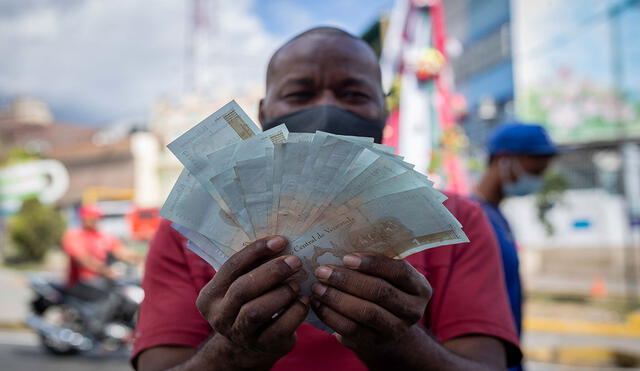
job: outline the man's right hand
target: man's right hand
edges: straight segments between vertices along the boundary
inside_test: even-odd
[[[295,344],[295,331],[304,320],[309,308],[309,299],[298,295],[299,285],[290,278],[301,268],[302,263],[298,257],[291,255],[272,258],[283,250],[287,243],[283,237],[275,236],[256,241],[232,256],[220,269],[209,283],[201,290],[197,300],[197,307],[217,334],[209,341],[220,342],[215,348],[224,352],[224,357],[240,368],[268,369],[280,358],[292,350]]]
[[[101,275],[106,278],[114,281],[122,277],[122,274],[121,274],[111,267],[109,266],[104,266],[101,271]]]

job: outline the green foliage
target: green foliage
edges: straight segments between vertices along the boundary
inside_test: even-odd
[[[547,112],[543,106],[542,101],[542,95],[539,91],[529,90],[524,93],[521,101],[520,116],[522,119],[533,122],[543,123],[547,123]]]
[[[13,147],[4,153],[0,154],[0,166],[8,166],[20,163],[36,160],[42,158],[37,154],[32,152],[25,148],[19,147]]]
[[[398,107],[400,102],[401,80],[400,78],[395,78],[386,97],[386,103],[387,109],[389,113],[393,112]]]
[[[548,171],[544,177],[544,182],[542,187],[536,195],[537,216],[540,221],[545,227],[547,234],[552,235],[554,232],[553,227],[547,219],[547,214],[560,199],[568,187],[568,183],[565,177],[561,174],[556,172]]]
[[[50,206],[42,204],[35,197],[24,201],[19,212],[9,219],[8,226],[8,233],[11,241],[16,251],[16,255],[11,260],[17,262],[41,262],[49,249],[59,243],[66,226],[66,222],[60,213]]]

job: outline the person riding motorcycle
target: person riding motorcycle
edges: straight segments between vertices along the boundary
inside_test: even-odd
[[[89,327],[93,331],[98,331],[110,317],[120,302],[113,290],[114,281],[123,276],[109,264],[113,259],[134,265],[141,259],[132,251],[128,249],[115,237],[100,230],[97,224],[102,215],[101,211],[98,207],[91,205],[84,205],[79,210],[79,215],[81,222],[81,227],[68,230],[63,237],[62,244],[63,249],[69,257],[69,269],[66,286],[67,293],[82,300],[93,303],[94,312],[90,319]]]
[[[34,294],[31,304],[32,312],[27,318],[26,323],[38,333],[43,347],[52,354],[65,355],[91,351],[101,352],[120,349],[130,346],[134,331],[137,309],[145,296],[132,264],[122,264],[115,259],[125,263],[138,263],[142,258],[123,246],[118,239],[98,229],[97,223],[102,215],[99,209],[94,206],[85,206],[78,210],[82,224],[80,228],[70,229],[65,233],[62,242],[63,249],[69,257],[69,271],[66,283],[61,284],[36,273],[29,278]],[[117,264],[121,264],[120,269],[114,268]]]
[[[97,224],[102,215],[100,209],[92,205],[84,205],[79,210],[79,215],[81,222],[81,227],[67,230],[63,237],[62,244],[63,249],[69,257],[69,269],[67,281],[67,288],[73,290],[79,283],[90,286],[102,277],[113,280],[119,276],[108,264],[109,254],[118,260],[133,264],[137,263],[139,259],[135,254],[124,246],[116,237],[99,230]]]

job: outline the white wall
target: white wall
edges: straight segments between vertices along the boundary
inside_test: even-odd
[[[137,132],[132,135],[131,140],[131,150],[134,160],[134,173],[135,201],[136,205],[142,207],[157,207],[161,205],[163,201],[158,170],[159,156],[159,145],[157,137],[154,134],[146,132]]]
[[[513,229],[516,239],[521,247],[528,248],[588,247],[624,247],[627,243],[630,230],[626,214],[624,199],[617,195],[612,195],[601,189],[591,189],[587,190],[568,190],[561,200],[546,216],[554,227],[554,234],[549,236],[544,227],[538,220],[534,196],[521,197],[508,199],[504,204],[502,208]]]

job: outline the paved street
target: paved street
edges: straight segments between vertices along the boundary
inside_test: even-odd
[[[0,370],[51,370],[70,371],[89,370],[93,371],[114,370],[130,370],[127,354],[113,354],[105,356],[91,355],[60,357],[48,354],[40,347],[38,337],[28,330],[8,330],[22,327],[29,310],[28,304],[31,294],[26,277],[29,273],[0,267],[0,294],[4,297],[13,299],[4,301],[0,307]],[[523,346],[537,362],[527,362],[527,370],[536,371],[559,370],[557,371],[590,370],[604,370],[602,366],[587,368],[583,366],[574,367],[539,362],[558,358],[557,351],[567,348],[604,349],[635,355],[640,359],[640,337],[620,337],[573,334],[560,331],[543,332],[537,331],[527,331],[523,340]],[[589,321],[595,323],[601,322],[623,323],[624,319],[607,314],[608,312],[596,307],[585,307],[575,304],[540,301],[536,306],[532,300],[528,302],[528,311],[541,318],[553,318],[569,321],[573,316],[577,320]],[[47,274],[59,278],[62,273],[52,268],[46,268],[42,270]],[[63,266],[58,261],[53,267]],[[611,367],[606,370],[621,370]]]
[[[6,332],[0,331],[0,369],[8,371],[17,370],[36,370],[59,371],[83,371],[87,370],[96,371],[104,371],[129,370],[130,368],[126,354],[113,354],[105,356],[92,355],[84,356],[56,356],[48,354],[39,346],[37,336],[31,332],[25,331]]]
[[[616,337],[570,334],[558,332],[540,332],[530,331],[525,333],[522,343],[523,348],[531,356],[538,359],[538,362],[528,361],[526,369],[530,371],[546,371],[555,370],[559,371],[590,370],[606,371],[623,370],[639,370],[640,354],[640,339],[631,337]],[[572,366],[539,362],[541,357],[559,362],[568,361],[571,365],[579,362],[580,366]],[[624,368],[615,360],[622,356],[628,359]]]

